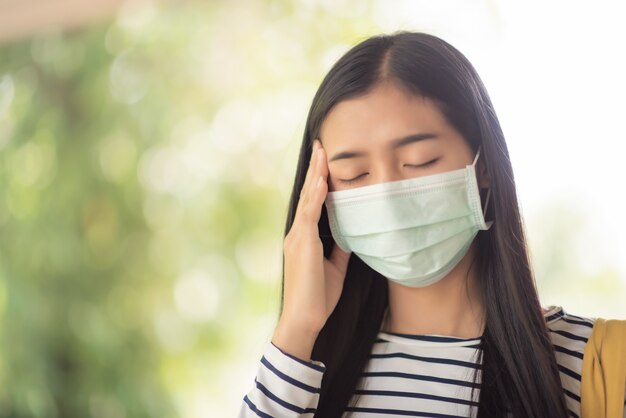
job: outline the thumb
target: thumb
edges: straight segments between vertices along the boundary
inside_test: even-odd
[[[335,243],[329,260],[336,268],[343,272],[345,272],[347,269],[348,262],[352,253],[344,251]]]

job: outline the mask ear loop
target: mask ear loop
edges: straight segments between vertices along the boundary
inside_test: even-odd
[[[483,218],[485,217],[489,202],[491,193],[491,188],[488,188],[488,190],[484,209],[483,210]],[[482,144],[481,144],[478,149],[472,165],[474,168],[481,152]]]
[[[476,155],[472,164],[472,166],[475,166],[476,162],[478,159],[481,151],[482,145],[483,144],[481,144],[478,149]]]
[[[483,218],[486,216],[486,212],[488,207],[491,193],[491,188],[488,188],[487,196],[486,198],[485,207],[483,211]]]

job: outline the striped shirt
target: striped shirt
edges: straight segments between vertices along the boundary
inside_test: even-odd
[[[476,357],[480,338],[467,339],[437,335],[414,335],[385,332],[380,331],[352,398],[343,415],[358,418],[390,417],[396,416],[433,417],[475,417],[480,385],[472,382],[474,372],[479,368]],[[321,361],[305,361],[283,351],[270,342],[261,359],[253,387],[244,397],[238,418],[259,417],[313,417],[319,398],[322,378],[326,368]],[[562,307],[552,305],[544,314],[554,348],[566,401],[570,416],[580,418],[580,386],[583,352],[596,318],[584,318],[567,313]],[[476,386],[473,400],[470,392]],[[480,370],[477,377],[480,383]]]

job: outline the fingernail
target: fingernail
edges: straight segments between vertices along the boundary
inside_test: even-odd
[[[318,179],[317,183],[316,184],[316,188],[319,188],[321,186],[323,179],[321,175]]]

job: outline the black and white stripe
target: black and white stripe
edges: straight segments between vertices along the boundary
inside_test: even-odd
[[[481,366],[477,362],[477,350],[480,339],[467,339],[434,335],[412,335],[381,332],[373,345],[370,356],[346,412],[351,412],[350,417],[359,418],[392,417],[396,416],[457,418],[475,416],[480,386],[471,381],[475,372],[480,383]],[[270,343],[260,363],[254,386],[244,398],[238,417],[310,417],[314,415],[319,397],[322,378],[325,371],[325,364],[316,361],[307,362],[290,355]],[[571,417],[580,418],[580,380],[584,347],[590,335],[595,318],[585,318],[569,314],[560,306],[551,306],[549,310],[544,314],[554,348],[566,400]],[[474,398],[470,397],[474,388]]]

